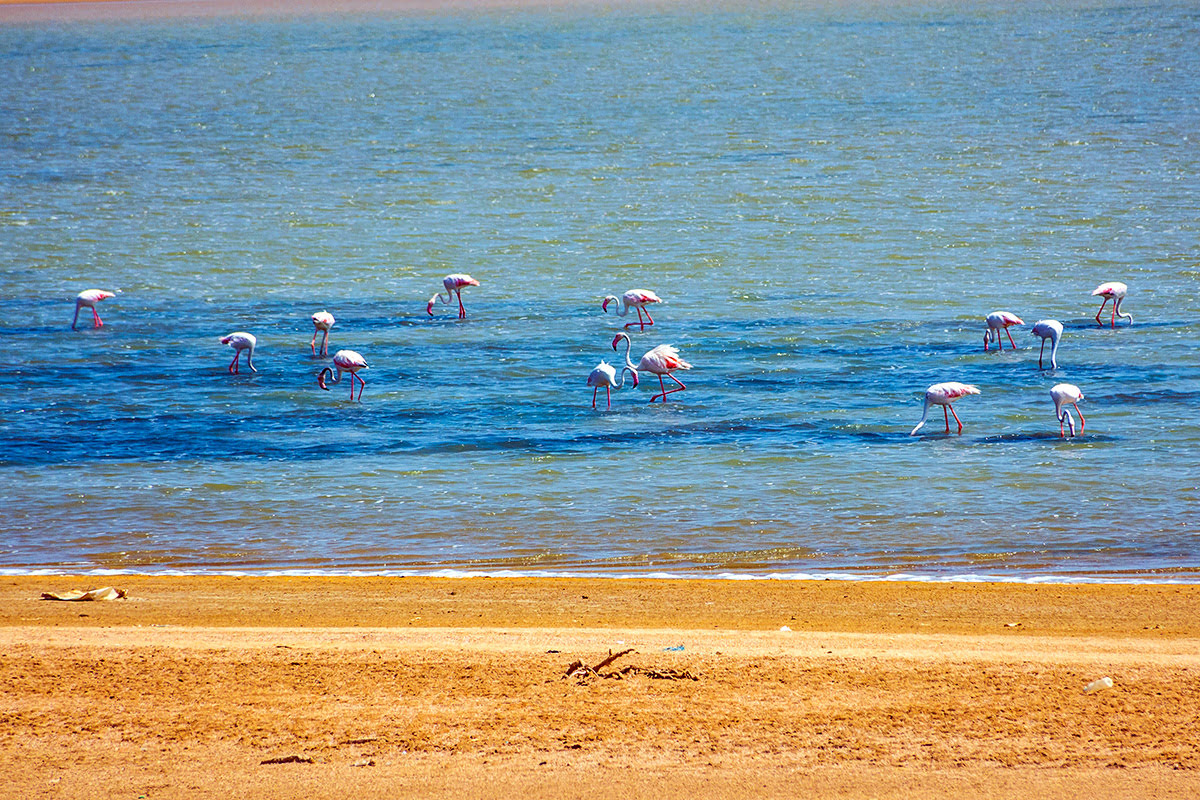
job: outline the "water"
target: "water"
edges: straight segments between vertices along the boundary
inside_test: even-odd
[[[692,8],[226,16],[0,23],[0,288],[5,348],[0,386],[0,570],[53,571],[845,576],[1017,580],[1196,580],[1200,566],[1200,356],[1197,352],[1200,155],[1200,11],[1190,4],[981,4],[963,7],[888,4],[703,11]],[[634,335],[634,354],[670,341],[696,366],[667,405],[647,402],[658,381],[614,393],[612,411],[593,411],[585,379],[625,320],[601,314],[601,298],[634,287],[658,291],[657,326]],[[337,316],[330,347],[359,350],[370,363],[362,403],[350,403],[346,384],[318,390],[309,315],[325,308]],[[983,394],[956,403],[964,433],[945,437],[939,414],[914,438],[924,387],[948,379],[978,384]],[[1061,441],[1047,390],[1065,380],[1084,389],[1085,434]],[[1133,327],[1098,327],[1092,288],[1108,279],[1128,282]],[[983,316],[999,308],[1022,315],[1016,351],[982,352]],[[464,293],[468,319],[424,305],[448,272],[469,272],[483,284]],[[1065,323],[1058,371],[1039,371],[1029,325],[1044,317]],[[229,375],[220,336],[239,329],[257,334],[256,374]],[[94,286],[119,292],[98,306],[106,325],[69,330],[75,293]]]

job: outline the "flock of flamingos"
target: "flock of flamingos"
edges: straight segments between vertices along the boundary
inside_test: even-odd
[[[615,351],[624,340],[625,358],[618,383],[616,368],[602,360],[588,376],[587,385],[593,388],[592,408],[595,408],[599,388],[605,388],[608,407],[611,408],[611,389],[623,387],[628,372],[634,387],[638,385],[640,371],[658,375],[661,391],[652,396],[650,402],[661,399],[665,403],[668,395],[687,388],[673,373],[692,368],[673,345],[659,345],[646,352],[635,366],[630,357],[632,343],[628,334],[623,331],[616,334],[611,345]],[[961,397],[981,393],[977,386],[957,382],[931,384],[925,391],[922,417],[909,435],[914,435],[925,425],[933,405],[943,407],[946,434],[950,433],[949,416],[954,415],[960,435],[963,427],[953,408],[953,402]],[[356,351],[344,349],[334,353],[332,367],[322,368],[317,377],[319,387],[328,391],[328,382],[339,383],[347,373],[350,377],[350,399],[354,400],[355,380],[359,383],[359,401],[366,382],[357,372],[368,368],[365,358]],[[647,307],[663,300],[652,291],[636,289],[625,292],[621,298],[609,294],[604,300],[601,308],[606,314],[610,305],[615,305],[614,312],[624,318],[632,308],[637,311],[639,321],[626,323],[625,328],[636,326],[642,331],[655,324]],[[1080,432],[1084,431],[1085,421],[1077,403],[1085,397],[1075,384],[1059,383],[1050,390],[1060,428],[1060,437],[1066,437],[1065,427],[1075,436],[1074,420],[1066,405],[1073,406],[1080,419]],[[428,302],[426,311],[431,317],[436,303],[450,305],[456,298],[459,320],[467,317],[461,294],[463,288],[481,284],[467,274],[455,273],[443,278],[444,293],[435,293]],[[1108,303],[1112,302],[1111,325],[1114,329],[1117,317],[1126,318],[1132,325],[1132,315],[1119,310],[1129,288],[1122,282],[1105,282],[1091,293],[1104,299],[1095,319],[1102,326],[1101,314]],[[1002,334],[1008,337],[1012,348],[1017,348],[1007,328],[1025,323],[1007,310],[987,314],[984,343],[985,352],[993,340],[1002,351]],[[245,350],[248,369],[257,372],[252,362],[256,336],[239,330],[220,338],[220,342],[234,348],[235,355],[227,370],[238,374],[241,354]],[[1056,356],[1063,327],[1061,322],[1051,319],[1035,322],[1031,332],[1042,339],[1039,354],[1039,370],[1042,366],[1046,340],[1051,342],[1050,362],[1052,370],[1057,368]],[[77,294],[72,330],[76,329],[81,308],[91,309],[95,328],[103,325],[96,309],[96,303],[116,295],[106,290],[90,289]],[[320,355],[327,358],[329,333],[336,320],[332,314],[322,311],[312,315],[314,330],[311,346],[313,356],[317,355],[316,335],[322,334]],[[663,378],[669,378],[677,385],[668,389]]]

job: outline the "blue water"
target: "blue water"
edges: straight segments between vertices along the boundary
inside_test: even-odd
[[[1200,9],[1189,3],[983,3],[966,6],[892,4],[701,11],[694,8],[223,16],[41,22],[0,16],[0,326],[5,345],[0,380],[0,571],[265,572],[967,578],[998,580],[1196,580],[1200,575],[1200,246]],[[653,375],[594,412],[585,379],[625,320],[601,313],[601,298],[633,287],[660,293],[654,327],[634,334],[634,360],[656,343],[674,343],[694,366],[668,404],[651,403]],[[362,402],[317,388],[309,315],[325,308],[337,316],[330,347],[358,350],[369,362]],[[983,393],[956,403],[963,434],[944,436],[940,413],[914,438],[924,387],[947,379],[976,383]],[[1092,288],[1109,279],[1128,282],[1133,326],[1098,327]],[[1060,440],[1048,389],[1059,381],[1081,386],[1086,431]],[[469,272],[483,284],[464,293],[468,319],[424,305],[449,272]],[[1016,351],[983,352],[983,316],[999,308],[1021,315]],[[1048,317],[1066,325],[1057,371],[1039,370],[1030,324]],[[229,375],[220,336],[241,329],[257,335],[256,374]],[[90,287],[119,292],[98,306],[106,325],[69,330],[75,293]]]

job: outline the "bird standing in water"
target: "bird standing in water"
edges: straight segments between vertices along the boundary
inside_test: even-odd
[[[1060,438],[1065,438],[1064,426],[1064,420],[1069,427],[1072,437],[1076,436],[1074,422],[1069,410],[1063,407],[1068,404],[1073,405],[1080,419],[1080,432],[1082,433],[1085,427],[1085,421],[1082,414],[1078,408],[1077,403],[1085,398],[1078,386],[1072,384],[1062,383],[1052,387],[1050,391],[1051,397],[1055,405],[1055,411],[1056,417],[1060,423]]]
[[[90,289],[81,292],[77,295],[75,303],[75,312],[71,328],[75,330],[78,317],[81,308],[89,308],[92,312],[94,320],[93,328],[104,326],[96,310],[96,304],[105,299],[115,297],[113,292],[96,289]]]
[[[251,361],[256,344],[256,337],[246,332],[235,332],[221,338],[220,342],[234,348],[235,355],[228,368],[229,373],[239,374],[239,361],[242,350],[247,352],[247,364],[252,372],[258,372]]]
[[[315,346],[316,338],[318,333],[323,333],[322,344],[320,355],[323,357],[328,357],[328,338],[331,327],[335,324],[335,319],[333,315],[326,311],[314,313],[311,318],[314,325],[314,332],[312,342],[312,353],[314,356],[318,353]]]
[[[948,421],[949,414],[953,414],[958,426],[958,431],[961,435],[963,425],[952,408],[952,403],[959,398],[968,395],[979,394],[980,390],[975,386],[958,382],[946,382],[929,386],[925,393],[923,413],[919,422],[909,435],[915,435],[925,424],[932,405],[939,405],[943,407],[946,424],[946,434],[950,432]]]
[[[1013,325],[1025,324],[1020,318],[1010,312],[1002,311],[995,311],[986,316],[985,347],[987,352],[990,339],[994,336],[999,349],[1002,351],[1001,331],[1007,335],[1014,350],[1016,349],[1010,333],[1006,330]]]
[[[1117,317],[1127,318],[1132,325],[1132,315],[1119,310],[1128,290],[1127,284],[1120,282],[1106,282],[1097,287],[1091,294],[1095,296],[1102,296],[1104,300],[1096,316],[1097,323],[1102,327],[1103,323],[1100,318],[1106,304],[1111,300],[1113,304],[1111,322],[1111,327],[1115,328],[1115,321]]]
[[[1041,337],[1042,341],[1039,353],[1039,369],[1043,369],[1043,355],[1047,338],[1052,342],[1051,363],[1051,369],[1057,369],[1056,355],[1063,329],[1062,323],[1056,320],[1040,320],[1034,324],[1031,331],[1032,335]]]
[[[368,367],[363,356],[353,350],[338,350],[333,357],[333,361],[336,368],[336,376],[331,383],[335,384],[340,382],[347,371],[350,375],[350,399],[354,401],[354,380],[358,380],[360,385],[359,394],[359,401],[366,382],[356,373],[361,369],[367,369]],[[327,376],[334,374],[334,369],[326,366],[318,375],[318,385],[325,390],[329,390],[326,381]]]
[[[611,388],[623,388],[625,381],[625,375],[627,371],[632,377],[634,389],[638,384],[638,373],[628,366],[622,368],[620,384],[616,380],[616,372],[613,366],[602,360],[592,371],[587,380],[587,385],[594,387],[592,409],[596,407],[598,388],[602,387],[606,388],[607,405],[611,410]]]
[[[693,366],[679,356],[679,351],[672,345],[665,344],[657,346],[644,354],[636,367],[630,359],[631,342],[628,334],[623,331],[616,334],[612,342],[612,348],[615,350],[622,339],[626,342],[625,366],[636,373],[645,371],[659,376],[661,393],[652,396],[650,403],[660,398],[665,404],[667,395],[684,390],[687,387],[672,374],[677,369],[689,370]],[[663,380],[664,376],[670,377],[679,387],[667,391]]]
[[[444,304],[450,304],[452,295],[457,295],[459,310],[458,319],[464,319],[466,315],[462,300],[461,289],[468,286],[480,286],[479,282],[466,274],[455,273],[446,276],[443,280],[443,285],[446,291],[445,297],[440,293],[436,293],[429,301],[427,305],[427,313],[432,317],[434,304],[439,300]]]
[[[646,305],[663,302],[661,298],[652,291],[641,289],[634,289],[624,293],[619,301],[615,295],[606,296],[602,304],[602,309],[606,312],[610,303],[618,303],[616,314],[621,317],[625,317],[630,308],[636,308],[639,318],[638,322],[630,322],[625,324],[625,329],[638,324],[640,330],[644,330],[647,325],[655,325]],[[646,320],[642,318],[644,309]]]

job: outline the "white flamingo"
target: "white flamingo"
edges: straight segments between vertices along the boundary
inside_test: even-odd
[[[311,345],[313,355],[318,354],[315,345],[318,333],[323,333],[322,342],[322,346],[320,355],[323,357],[328,357],[328,338],[331,327],[335,324],[335,319],[333,315],[326,311],[314,313],[311,318],[314,325],[314,332]]]
[[[1062,323],[1056,320],[1049,319],[1037,321],[1033,326],[1031,331],[1032,335],[1041,337],[1041,348],[1039,352],[1039,369],[1043,369],[1043,356],[1046,339],[1050,340],[1052,344],[1052,350],[1050,356],[1052,369],[1057,369],[1056,355],[1063,329]]]
[[[429,301],[427,305],[427,313],[432,317],[434,304],[439,300],[444,304],[450,304],[452,296],[457,295],[459,310],[459,319],[463,319],[467,316],[462,302],[461,289],[467,286],[480,286],[479,282],[467,274],[455,273],[446,276],[443,280],[443,285],[446,291],[445,297],[440,293],[436,293]]]
[[[925,392],[923,413],[919,422],[909,435],[915,435],[925,424],[932,406],[939,405],[943,407],[946,424],[946,434],[950,432],[948,421],[949,414],[953,414],[958,426],[958,433],[962,433],[962,424],[952,407],[952,403],[959,398],[967,395],[980,394],[980,390],[975,386],[958,382],[946,382],[929,386]]]
[[[1113,303],[1111,325],[1114,329],[1116,317],[1127,318],[1132,325],[1133,318],[1131,314],[1121,312],[1120,308],[1129,288],[1125,283],[1113,281],[1101,284],[1092,292],[1092,296],[1102,296],[1104,300],[1096,316],[1097,323],[1102,327],[1100,316],[1106,304],[1112,299]]]
[[[1007,330],[1009,326],[1024,324],[1022,320],[1014,314],[1004,311],[995,311],[986,316],[985,347],[986,352],[990,341],[993,335],[999,348],[1002,352],[1001,330],[1007,335],[1014,350],[1016,349],[1010,333]]]
[[[1066,383],[1060,383],[1050,388],[1050,394],[1055,405],[1055,411],[1056,417],[1060,423],[1060,437],[1065,438],[1063,425],[1064,420],[1069,427],[1072,437],[1076,436],[1074,422],[1069,410],[1063,406],[1069,404],[1075,407],[1080,419],[1080,433],[1084,431],[1085,423],[1084,418],[1078,407],[1077,403],[1085,398],[1078,386]]]
[[[638,373],[629,366],[622,367],[621,378],[619,384],[616,380],[616,372],[613,366],[602,360],[592,371],[587,380],[587,385],[594,387],[592,409],[596,407],[598,388],[605,387],[608,408],[611,408],[611,388],[619,389],[624,387],[626,371],[632,376],[634,389],[638,384]]]
[[[239,374],[239,361],[242,350],[247,352],[247,364],[252,372],[258,372],[251,361],[256,344],[256,337],[250,333],[238,331],[221,338],[220,342],[233,348],[236,353],[227,370],[233,374]]]
[[[354,401],[354,383],[356,378],[359,382],[360,386],[358,399],[361,400],[361,395],[366,383],[357,373],[360,369],[367,369],[368,367],[363,356],[356,351],[348,350],[338,350],[333,357],[333,361],[336,368],[336,376],[332,381],[335,385],[341,381],[344,373],[350,373],[350,399]],[[328,391],[329,387],[326,383],[327,376],[334,374],[334,368],[326,367],[318,375],[318,385],[323,389]]]
[[[623,331],[616,334],[612,342],[612,349],[616,349],[620,341],[624,339],[626,346],[625,362],[627,368],[637,372],[649,372],[660,377],[660,393],[653,396],[649,402],[653,402],[661,397],[665,404],[667,394],[683,391],[687,387],[673,375],[673,371],[681,369],[686,370],[693,366],[681,358],[678,349],[671,345],[660,345],[646,352],[635,367],[630,358],[631,342],[628,334]],[[679,387],[666,391],[663,376],[672,378]]]
[[[640,289],[626,291],[619,300],[615,295],[608,295],[601,304],[605,314],[610,303],[619,303],[615,313],[621,317],[625,317],[630,308],[636,308],[638,315],[638,322],[627,322],[624,327],[628,328],[634,325],[639,325],[641,331],[648,325],[655,325],[646,305],[663,302],[661,298],[652,291]],[[642,318],[643,310],[645,310],[646,322]]]
[[[75,303],[75,312],[71,328],[75,331],[78,317],[81,308],[89,308],[92,312],[94,320],[94,328],[102,327],[103,323],[96,310],[96,304],[105,299],[115,297],[113,292],[96,289],[91,289],[80,292],[77,296]]]

